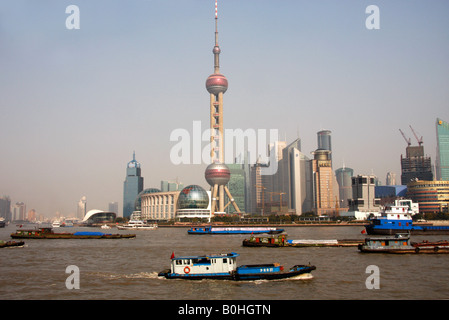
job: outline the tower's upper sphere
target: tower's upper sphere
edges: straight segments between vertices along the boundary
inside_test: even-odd
[[[230,171],[227,165],[226,164],[218,163],[211,163],[206,169],[205,173],[205,177],[210,186],[214,186],[215,184],[220,185],[225,185],[229,182],[230,178]]]
[[[213,94],[224,93],[225,93],[228,87],[228,82],[225,76],[221,74],[217,73],[209,76],[206,81],[206,87],[208,92]]]
[[[217,45],[215,46],[214,46],[213,50],[213,54],[220,54],[221,52],[221,50],[219,46]]]

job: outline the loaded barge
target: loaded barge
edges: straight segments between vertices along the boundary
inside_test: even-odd
[[[316,266],[306,265],[296,265],[292,267],[287,271],[279,263],[267,264],[243,265],[237,267],[236,258],[240,255],[234,252],[226,254],[221,254],[198,256],[182,256],[176,257],[172,254],[170,269],[163,270],[157,275],[169,279],[180,279],[195,280],[210,279],[242,281],[245,280],[271,280],[291,278],[311,278],[311,271],[316,269]]]
[[[219,227],[208,226],[204,227],[193,227],[188,230],[188,234],[202,235],[205,234],[263,234],[261,233],[276,234],[281,233],[285,230],[283,229],[272,227]]]
[[[87,232],[63,233],[56,233],[49,227],[43,227],[35,229],[20,229],[10,235],[12,238],[19,239],[112,239],[129,238],[133,238],[137,236],[134,234],[108,234],[100,232]]]
[[[421,253],[434,254],[449,253],[449,241],[444,240],[435,242],[424,241],[420,242],[410,242],[410,234],[397,234],[393,237],[382,237],[366,238],[365,243],[358,246],[358,249],[363,253],[381,253],[404,254],[410,253],[415,254]]]
[[[287,239],[287,234],[280,234],[282,235],[270,236],[256,236],[252,235],[249,239],[244,239],[242,245],[248,247],[353,247],[357,246],[362,243],[363,243],[363,239],[348,239],[338,240],[334,239],[328,240],[315,240],[311,239],[295,240],[291,240]]]

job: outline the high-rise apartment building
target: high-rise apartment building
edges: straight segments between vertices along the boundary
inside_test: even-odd
[[[436,179],[439,180],[449,181],[449,123],[448,123],[438,118],[437,117],[436,124],[437,149],[436,156]]]
[[[138,195],[143,189],[143,177],[141,177],[141,168],[140,163],[136,161],[135,157],[135,153],[133,153],[133,159],[127,165],[126,174],[126,178],[124,182],[123,207],[123,218],[129,218],[134,211],[135,201]]]

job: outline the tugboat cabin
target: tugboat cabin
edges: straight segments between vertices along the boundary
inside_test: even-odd
[[[237,269],[236,258],[239,254],[233,252],[226,254],[209,255],[203,256],[187,256],[173,257],[171,261],[171,274],[188,275],[210,274],[217,275],[228,275]]]

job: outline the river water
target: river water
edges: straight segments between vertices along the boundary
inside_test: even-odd
[[[424,255],[361,254],[356,247],[342,248],[255,248],[241,247],[245,235],[187,235],[187,228],[161,228],[151,231],[122,231],[115,229],[105,231],[109,233],[136,233],[137,237],[133,239],[115,239],[27,240],[23,248],[0,248],[0,296],[2,300],[142,300],[299,300],[408,299],[449,299],[449,254]],[[240,282],[217,280],[188,281],[182,280],[168,280],[157,276],[158,272],[169,267],[170,255],[197,255],[213,253],[226,253],[232,251],[239,253],[238,264],[270,263],[279,262],[287,268],[297,264],[311,264],[316,266],[312,279]],[[361,226],[333,227],[286,227],[290,239],[334,239],[363,238]],[[71,274],[66,268],[73,265],[79,268],[79,289],[67,289],[66,280]],[[379,289],[368,289],[366,283],[372,272],[367,272],[367,267],[374,265],[379,269]],[[9,234],[16,230],[15,224],[0,229],[0,240],[10,240]],[[448,235],[436,236],[413,236],[411,241],[449,239]],[[56,232],[75,232],[87,228],[58,228]],[[90,227],[88,231],[102,231]]]

